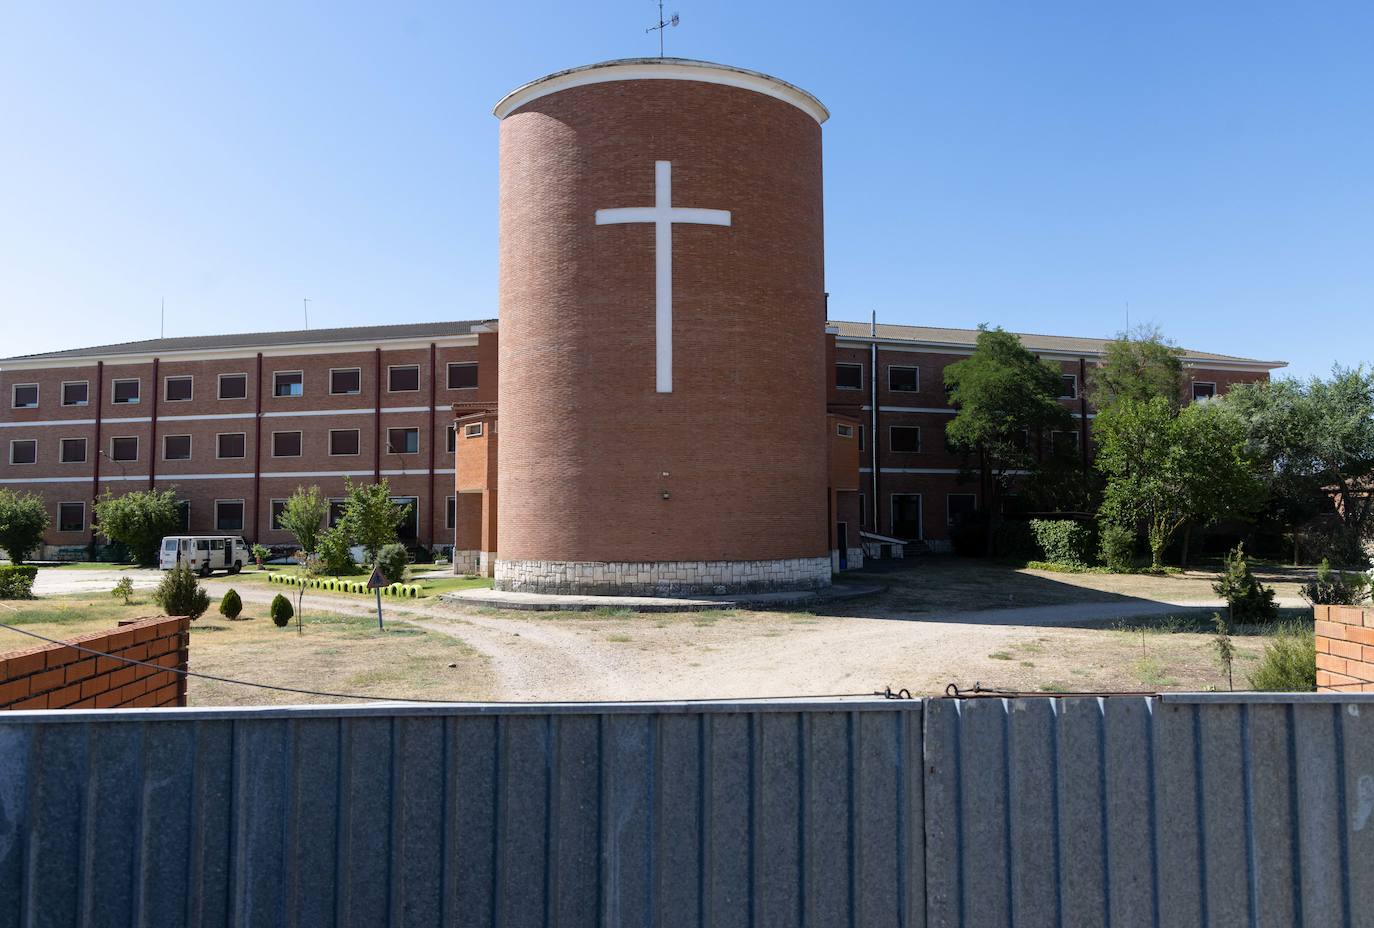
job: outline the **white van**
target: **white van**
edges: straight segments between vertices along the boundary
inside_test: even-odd
[[[250,550],[242,538],[238,536],[165,536],[162,541],[159,559],[159,569],[169,570],[184,562],[203,577],[215,570],[225,570],[231,574],[237,574],[250,559]]]

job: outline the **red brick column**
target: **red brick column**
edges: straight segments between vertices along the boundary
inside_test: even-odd
[[[1374,610],[1345,606],[1319,606],[1314,606],[1318,691],[1374,692]]]

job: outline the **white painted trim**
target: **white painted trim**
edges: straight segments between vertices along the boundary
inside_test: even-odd
[[[0,422],[0,428],[41,427],[61,426],[65,425],[76,426],[93,425],[96,419],[70,419],[68,420],[44,420]],[[110,422],[119,420],[106,420]]]
[[[339,477],[372,477],[372,469],[362,470],[313,471],[286,472],[261,471],[260,479],[293,479]],[[250,479],[255,475],[251,472],[234,472],[230,473],[186,474],[159,474],[154,481],[159,484],[174,484],[180,481]],[[91,483],[91,475],[73,476],[21,478],[0,478],[0,484]],[[380,471],[380,476],[397,476],[428,477],[428,469],[384,469]],[[146,481],[149,475],[145,474],[100,476],[101,483],[112,482]],[[455,475],[455,468],[436,468],[433,472],[436,476]]]
[[[77,500],[79,501],[58,501],[57,506],[57,523],[54,527],[54,531],[61,533],[84,533],[87,529],[87,513],[86,502]],[[62,507],[76,505],[81,507],[81,527],[77,529],[62,529]]]
[[[430,412],[430,406],[414,406],[412,407],[384,407],[380,410],[383,414],[392,413],[409,413]],[[440,407],[436,406],[434,411],[440,411],[448,407]]]
[[[445,530],[456,530],[456,495],[450,495],[445,498]]]
[[[595,225],[631,223],[652,223],[655,231],[655,277],[656,393],[672,393],[672,225],[679,223],[731,226],[731,214],[728,210],[678,207],[672,205],[671,161],[655,161],[655,201],[653,207],[604,208],[595,210]]]
[[[968,472],[976,472],[976,468],[968,471],[957,468],[915,468],[881,467],[879,473],[884,474],[935,475],[958,475]],[[1009,470],[1004,473],[1016,476],[1027,476],[1031,472],[1027,470]],[[860,467],[860,473],[871,473],[873,468],[867,467]]]
[[[269,501],[269,508],[268,512],[269,518],[269,531],[287,531],[275,524],[275,517],[273,513],[273,505],[277,503],[283,503],[283,510],[289,498],[271,498]]]
[[[172,375],[164,375],[163,380],[163,395],[162,399],[163,403],[188,402],[194,401],[195,390],[194,383],[194,375],[182,374],[176,374]],[[187,380],[191,381],[191,395],[185,399],[181,399],[175,400],[170,398],[167,393],[170,381],[173,380]]]
[[[464,439],[471,438],[482,437],[484,430],[482,421],[474,423],[469,423],[464,425]]]
[[[1220,396],[1217,382],[1211,381],[1191,380],[1191,385],[1192,401],[1197,401],[1200,399],[1212,399]],[[1196,387],[1201,384],[1204,385],[1210,385],[1213,391],[1211,396],[1199,398],[1196,394]]]
[[[248,392],[247,387],[249,378],[247,372],[223,372],[217,374],[216,400],[233,402],[238,401],[246,401],[248,397]],[[222,394],[222,384],[225,377],[242,377],[244,380],[244,397],[224,397]]]
[[[85,407],[90,405],[90,380],[77,380],[75,381],[62,381],[60,385],[59,398],[59,403],[62,408],[72,408]],[[86,399],[78,403],[66,403],[66,387],[70,385],[75,385],[80,384],[86,386]]]
[[[238,420],[254,418],[255,413],[249,412],[241,413],[205,414],[195,414],[164,416],[159,415],[158,422],[196,421],[217,420]]]
[[[1073,395],[1069,396],[1063,395],[1058,396],[1057,399],[1062,400],[1071,400],[1076,401],[1081,397],[1079,396],[1080,386],[1077,373],[1061,373],[1061,382],[1066,379],[1072,379],[1073,383]]]
[[[328,380],[328,395],[335,396],[345,396],[362,395],[363,391],[362,367],[340,367],[338,368],[330,368]],[[345,372],[356,372],[358,375],[358,389],[355,391],[335,391],[333,381],[335,373],[342,373]]]
[[[25,438],[23,439],[11,439],[9,443],[9,451],[8,462],[10,466],[34,466],[38,464],[39,448],[39,443],[37,438]],[[17,444],[24,444],[29,443],[33,445],[34,457],[34,461],[20,462],[15,461],[15,448]]]
[[[339,429],[329,429],[327,439],[327,456],[357,456],[361,455],[361,429],[357,428],[343,428]],[[357,448],[359,449],[354,452],[335,452],[333,449],[333,437],[335,433],[341,433],[344,432],[353,432],[357,437]]]
[[[297,429],[283,429],[285,430],[271,431],[269,439],[269,457],[275,459],[296,458],[304,456],[304,443],[303,430]],[[275,439],[278,434],[294,434],[298,435],[300,439],[299,449],[298,453],[291,455],[280,455],[276,454]]]
[[[247,449],[246,432],[225,432],[221,433],[216,433],[215,444],[215,456],[216,460],[245,460],[247,456],[246,453]],[[220,437],[235,435],[241,436],[244,440],[243,444],[244,452],[242,455],[234,456],[222,456],[220,453]]]
[[[17,382],[12,384],[11,397],[11,409],[35,409],[41,407],[41,384],[36,382]],[[17,405],[17,390],[23,387],[33,387],[35,391],[35,401],[32,405],[27,404],[22,406]]]
[[[367,408],[333,409],[271,411],[262,413],[262,418],[306,417],[374,414],[375,410]]]
[[[8,359],[0,367],[4,370],[40,370],[96,367],[96,362],[103,361],[109,366],[116,366],[149,364],[156,358],[166,361],[250,360],[259,352],[265,357],[296,357],[308,355],[357,353],[380,348],[385,351],[427,349],[432,342],[439,348],[476,346],[478,337],[474,334],[426,338],[359,340],[262,347],[247,346],[225,349],[176,350],[151,353],[90,355],[81,357]]]
[[[152,421],[150,416],[144,416],[142,417],[106,417],[103,421],[106,423],[136,424],[143,423],[148,423]]]
[[[59,438],[58,442],[59,446],[59,465],[68,464],[84,464],[89,463],[89,442],[87,437],[83,436],[68,437]],[[82,459],[79,461],[67,461],[63,460],[63,446],[68,442],[74,442],[78,441],[82,443]]]
[[[905,341],[894,340],[890,338],[854,335],[837,339],[836,348],[865,349],[876,343],[881,351],[972,355],[973,347],[966,343],[949,343],[914,339]],[[1191,357],[1185,354],[1181,359],[1184,367],[1259,373],[1264,373],[1289,366],[1287,361],[1267,361],[1247,359],[1228,360]],[[1104,352],[1086,349],[1074,351],[1043,349],[1027,349],[1043,358],[1065,361],[1074,361],[1080,359],[1098,359],[1104,356]]]
[[[193,450],[193,436],[189,434],[164,434],[162,437],[162,453],[161,460],[164,462],[170,462],[174,463],[192,460]],[[188,453],[186,458],[169,459],[166,455],[167,440],[172,437],[185,437],[188,441]]]
[[[127,378],[117,378],[111,377],[110,404],[113,406],[128,406],[141,405],[141,377]],[[133,400],[120,402],[116,397],[117,392],[116,386],[121,383],[128,383],[131,382],[138,384],[137,397]]]
[[[904,413],[915,413],[957,415],[957,410],[953,408],[890,406],[880,405],[879,412]],[[872,405],[864,405],[861,411],[871,412]]]
[[[762,94],[791,104],[822,124],[829,118],[829,111],[815,96],[791,84],[760,72],[710,62],[673,58],[637,58],[608,61],[557,72],[520,86],[501,99],[492,110],[497,119],[504,119],[516,110],[536,99],[571,88],[615,81],[656,80],[680,80],[729,86]]]

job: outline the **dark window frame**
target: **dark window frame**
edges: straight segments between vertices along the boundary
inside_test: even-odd
[[[888,392],[915,393],[920,391],[920,367],[913,365],[893,365],[889,364],[887,369],[888,375]],[[900,386],[893,386],[893,371],[909,371],[915,374],[915,385],[910,387]]]
[[[304,394],[304,370],[282,370],[273,372],[273,398],[302,398]],[[280,392],[283,385],[280,380],[283,376],[300,378],[294,383],[288,382],[284,385],[289,388],[293,386],[300,388],[298,392]]]
[[[247,392],[248,376],[246,373],[222,373],[217,376],[217,399],[230,401],[247,399],[248,391]],[[237,380],[241,381],[243,385],[243,391],[241,396],[226,396],[224,390],[224,385],[227,380],[232,381]]]
[[[270,449],[272,458],[298,458],[303,456],[304,449],[303,430],[298,429],[294,430],[290,430],[272,431],[271,436]],[[279,454],[277,448],[277,436],[293,435],[297,436],[297,451],[293,454]]]
[[[357,456],[361,454],[361,430],[357,428],[344,428],[342,429],[330,429],[328,436],[328,456]],[[352,433],[354,437],[355,450],[351,452],[345,451],[336,451],[334,443],[336,434]]]
[[[38,462],[38,439],[12,439],[9,444],[9,450],[8,463],[13,466],[25,466],[36,465]],[[16,460],[15,450],[20,446],[30,446],[32,449],[32,459],[25,461]]]
[[[213,505],[215,532],[242,532],[246,523],[246,501],[242,499],[215,499]],[[221,511],[221,507],[227,504],[231,506],[235,505],[239,506],[238,526],[225,526]]]
[[[905,425],[889,425],[889,432],[888,451],[892,453],[905,454],[918,454],[923,452],[923,441],[922,430],[921,426]],[[916,448],[910,449],[898,448],[895,439],[895,434],[899,429],[907,432],[914,431],[916,435]]]
[[[216,433],[216,460],[240,460],[246,458],[246,451],[247,445],[245,432]],[[232,436],[236,436],[240,439],[241,445],[241,453],[237,455],[226,455],[222,454],[222,439]]]
[[[112,462],[125,463],[136,463],[139,459],[140,450],[140,436],[111,436],[110,441],[110,448],[108,456]],[[134,456],[130,458],[122,458],[117,455],[115,450],[118,442],[133,442],[134,452]]]
[[[387,371],[387,393],[415,393],[421,391],[423,378],[420,364],[400,364],[398,365],[389,365]],[[398,389],[395,385],[395,377],[398,371],[413,371],[415,375],[415,384],[414,388],[406,387]]]
[[[60,501],[57,506],[57,531],[63,533],[76,533],[86,531],[87,524],[86,519],[86,505],[84,501]],[[64,509],[75,506],[80,508],[80,518],[78,527],[70,528],[65,520]]]
[[[362,394],[362,367],[348,367],[346,368],[331,368],[329,374],[329,394],[337,396],[342,395],[350,396]],[[357,382],[356,390],[335,390],[335,376],[340,374],[356,374]]]
[[[30,409],[39,408],[41,399],[41,386],[38,382],[12,383],[11,400],[11,409]],[[32,388],[33,394],[33,403],[19,403],[19,390]]]
[[[90,396],[88,379],[81,381],[65,381],[61,383],[60,394],[61,407],[83,407],[89,405]],[[81,386],[84,392],[83,397],[80,401],[72,402],[68,402],[67,397],[67,387]]]
[[[448,362],[446,366],[446,386],[448,390],[461,390],[476,389],[479,385],[479,366],[477,362]],[[472,383],[454,386],[454,373],[455,369],[472,369]]]
[[[88,439],[84,437],[72,437],[59,439],[59,463],[70,464],[83,464],[87,462],[88,456]],[[81,455],[80,459],[68,459],[66,456],[66,449],[69,443],[80,443],[81,451]]]
[[[192,452],[193,440],[191,434],[168,434],[163,436],[162,460],[165,462],[174,461],[188,461],[192,459]],[[170,457],[168,454],[168,441],[172,439],[182,439],[183,437],[186,441],[186,453],[185,457]]]
[[[862,362],[847,362],[837,361],[835,364],[836,386],[837,390],[858,391],[864,390],[864,366]],[[840,382],[839,374],[840,368],[858,368],[858,386],[846,386]]]
[[[420,431],[418,427],[391,427],[387,429],[386,442],[387,453],[400,455],[420,454]],[[411,450],[397,450],[392,438],[395,432],[413,433],[415,437],[415,448]]]
[[[141,378],[113,378],[111,382],[111,404],[116,405],[141,405]],[[121,384],[134,384],[134,392],[132,396],[121,400],[119,396],[119,388]]]
[[[194,398],[194,375],[171,375],[164,377],[164,392],[163,399],[164,403],[181,402],[192,402]],[[184,381],[188,384],[187,396],[174,398],[170,394],[171,386],[174,381],[179,384]]]

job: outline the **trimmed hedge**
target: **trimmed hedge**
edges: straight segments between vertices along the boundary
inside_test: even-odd
[[[32,588],[37,572],[37,567],[24,565],[0,565],[0,599],[32,599]]]
[[[1031,530],[1045,560],[1055,563],[1070,565],[1089,565],[1092,560],[1094,541],[1091,527],[1077,521],[1065,519],[1037,519],[1030,522]]]
[[[292,586],[318,589],[326,591],[359,594],[370,594],[365,581],[354,581],[335,578],[313,578],[282,574],[268,574],[268,582]],[[404,598],[418,598],[420,594],[420,587],[413,584],[394,583],[381,588],[382,595]]]

